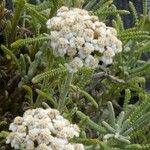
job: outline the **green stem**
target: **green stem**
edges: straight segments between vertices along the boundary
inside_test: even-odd
[[[10,41],[8,42],[12,42],[15,41],[16,35],[16,31],[19,20],[22,13],[23,12],[26,1],[24,0],[18,0],[14,1],[16,2],[16,7],[14,15],[12,21],[12,26],[10,34]]]
[[[55,109],[57,105],[57,104],[55,100],[50,96],[52,95],[49,95],[49,94],[42,91],[43,90],[36,89],[36,91],[38,94],[39,95],[34,105],[35,108],[40,106],[42,104],[43,100],[41,100],[41,97],[46,98],[46,100],[50,102],[54,107]]]
[[[87,100],[89,100],[93,105],[97,110],[99,106],[98,105],[94,98],[89,94],[85,91],[80,89],[79,87],[71,85],[71,88],[76,91],[80,92],[81,94],[87,98]]]
[[[21,68],[19,62],[17,58],[13,53],[13,52],[3,45],[0,46],[0,47],[6,55],[9,55],[15,63],[15,64],[17,67],[20,73],[21,73]]]
[[[65,81],[65,84],[64,84],[60,93],[59,104],[58,105],[58,109],[61,113],[63,110],[65,105],[65,101],[68,94],[69,88],[71,84],[73,76],[73,73],[69,73],[68,71]]]

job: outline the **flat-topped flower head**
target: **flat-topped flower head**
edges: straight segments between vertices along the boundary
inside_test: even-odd
[[[19,117],[19,116],[15,118],[13,123],[10,124],[10,129],[12,132],[8,135],[6,143],[10,143],[12,148],[16,149],[37,150],[75,150],[78,145],[80,144],[77,144],[69,143],[69,139],[73,138],[74,137],[78,137],[80,132],[79,128],[76,124],[72,124],[66,119],[62,116],[60,114],[58,110],[49,108],[45,110],[41,108],[40,108],[28,110],[24,113],[23,117]],[[81,144],[82,145],[80,149],[78,150],[81,150],[85,147]],[[31,118],[32,116],[32,121],[30,120]]]
[[[117,37],[117,32],[114,28],[105,26],[105,23],[99,21],[98,17],[96,16],[89,15],[88,11],[82,9],[76,8],[69,9],[69,8],[63,6],[59,9],[58,10],[56,16],[52,18],[47,21],[47,28],[50,29],[51,39],[51,46],[53,50],[56,57],[69,57],[70,62],[66,65],[69,71],[73,73],[78,71],[82,66],[86,66],[90,67],[95,68],[98,66],[99,61],[103,61],[104,64],[112,64],[113,60],[113,57],[118,53],[122,51],[122,43]]]
[[[75,57],[69,64],[65,64],[70,73],[72,73],[77,72],[81,67],[82,69],[83,63],[83,62],[81,58],[77,57]]]

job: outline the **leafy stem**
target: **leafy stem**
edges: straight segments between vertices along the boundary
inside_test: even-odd
[[[70,73],[68,72],[66,77],[64,85],[63,84],[60,92],[60,96],[58,105],[58,109],[61,113],[63,110],[65,105],[65,101],[68,94],[69,89],[73,78],[73,73]]]

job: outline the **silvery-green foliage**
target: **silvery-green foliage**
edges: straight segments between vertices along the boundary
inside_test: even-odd
[[[0,36],[2,35],[0,42],[0,117],[0,148],[11,149],[5,142],[6,137],[9,133],[8,126],[15,116],[23,114],[26,109],[35,109],[42,106],[43,102],[45,107],[49,106],[59,110],[63,116],[72,122],[78,124],[81,132],[79,137],[71,139],[70,143],[83,143],[86,150],[97,150],[101,149],[108,150],[114,149],[123,150],[146,150],[150,149],[150,137],[149,133],[150,125],[150,95],[145,89],[145,84],[150,78],[150,62],[141,59],[142,54],[150,52],[150,43],[149,22],[147,14],[147,0],[143,0],[143,14],[139,16],[132,2],[129,3],[130,11],[117,9],[112,0],[47,0],[39,1],[36,5],[32,4],[25,0],[13,0],[13,11],[7,14],[5,7],[5,0],[0,0],[0,25],[3,27]],[[100,60],[98,66],[93,68],[84,66],[71,75],[65,66],[70,60],[65,54],[64,57],[56,57],[53,53],[54,49],[50,45],[51,35],[51,31],[47,29],[46,22],[56,16],[58,11],[63,5],[71,9],[74,7],[87,10],[90,16],[96,15],[100,21],[114,28],[117,32],[117,37],[122,43],[123,48],[121,53],[116,54],[111,65],[103,64]],[[122,20],[123,15],[129,15],[133,16],[134,26],[130,28],[126,29]]]

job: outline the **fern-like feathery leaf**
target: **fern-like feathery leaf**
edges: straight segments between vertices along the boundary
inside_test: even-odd
[[[127,111],[129,102],[131,98],[131,93],[130,89],[125,89],[125,96],[124,101],[123,108],[125,112]]]
[[[67,71],[65,67],[62,67],[48,71],[45,72],[34,77],[32,80],[33,83],[37,83],[46,78],[48,78],[61,74],[66,73],[66,71]]]
[[[36,89],[36,91],[38,94],[40,96],[47,99],[54,107],[55,108],[57,108],[57,102],[51,97],[52,96],[38,89]],[[39,101],[36,101],[35,106],[38,106],[42,103],[40,102],[39,104]]]
[[[150,71],[150,61],[146,62],[145,64],[135,68],[131,70],[129,70],[129,73],[131,77],[140,76],[148,74],[150,74],[149,69]]]
[[[28,44],[33,44],[37,42],[42,42],[51,40],[50,39],[50,37],[41,35],[37,36],[39,37],[32,38],[20,39],[11,44],[11,49],[15,49],[17,52],[17,49]]]
[[[33,8],[27,3],[26,2],[25,8],[28,13],[33,17],[37,18],[41,23],[42,25],[46,25],[47,18],[46,18],[41,14],[39,13],[41,12],[39,12]]]
[[[13,52],[3,45],[1,45],[1,49],[3,50],[5,54],[9,55],[15,63],[16,67],[17,66],[20,71],[21,71],[21,70],[19,62],[17,58],[13,53]]]
[[[129,32],[125,30],[126,31],[124,31],[119,34],[119,38],[120,36],[121,40],[125,41],[126,40],[142,40],[143,39],[145,40],[148,39],[146,40],[150,39],[150,35],[149,32],[145,31],[133,31]]]
[[[35,10],[39,12],[44,10],[49,9],[51,8],[52,4],[51,0],[46,0],[41,3],[37,5],[28,4],[28,6],[29,6]]]
[[[82,120],[85,120],[86,118],[86,122],[85,122],[88,126],[97,131],[103,134],[103,133],[107,133],[106,132],[105,128],[100,125],[97,124],[93,121],[87,116],[83,113],[81,111],[77,111],[76,113],[78,117]]]
[[[126,10],[116,10],[114,11],[108,10],[100,12],[98,12],[94,13],[98,16],[101,17],[116,16],[117,14],[122,15],[126,15],[130,14],[130,12]]]
[[[147,14],[148,4],[148,0],[144,0],[142,1],[143,7],[143,15],[146,16]]]
[[[129,6],[131,10],[133,19],[134,19],[135,25],[138,25],[138,21],[139,23],[138,19],[138,15],[135,7],[133,3],[130,1],[129,4]]]
[[[27,92],[27,97],[31,106],[33,106],[33,92],[30,86],[24,85],[21,87],[24,88]]]
[[[26,2],[26,0],[16,0],[14,1],[16,6],[15,8],[15,12],[12,19],[11,26],[12,26],[11,29],[10,33],[9,38],[10,41],[8,42],[11,42],[15,40],[16,35],[16,31],[18,23],[20,19],[22,13],[24,9]]]

